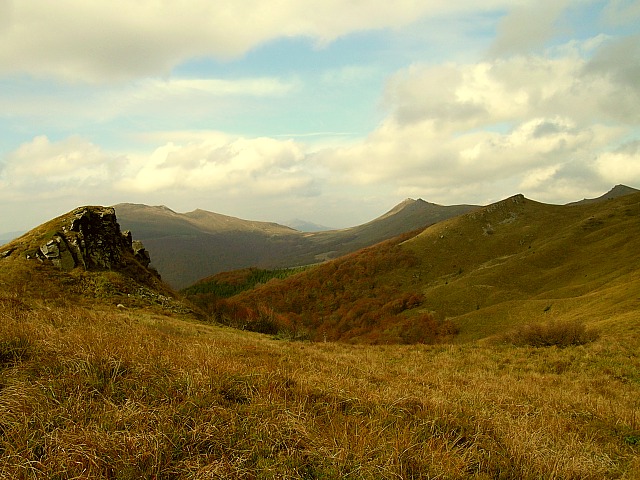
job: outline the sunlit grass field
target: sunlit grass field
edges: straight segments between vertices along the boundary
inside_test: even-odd
[[[567,348],[515,346],[497,339],[453,345],[373,346],[281,341],[267,336],[199,323],[189,317],[135,309],[22,299],[15,292],[0,296],[0,477],[10,479],[70,478],[157,479],[261,478],[470,479],[569,479],[640,478],[640,347],[638,319],[627,314],[612,318],[595,341]]]

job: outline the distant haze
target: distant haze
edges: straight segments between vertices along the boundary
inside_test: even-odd
[[[323,231],[334,230],[334,228],[316,224],[311,222],[299,219],[294,219],[281,223],[302,232],[318,232]]]

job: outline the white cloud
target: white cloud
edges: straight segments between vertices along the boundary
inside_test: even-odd
[[[182,144],[169,143],[156,149],[150,156],[133,157],[125,177],[116,187],[124,192],[155,192],[159,191],[174,192],[187,190],[192,191],[197,190],[210,192],[217,196],[250,195],[255,198],[265,196],[307,194],[314,181],[304,168],[305,155],[300,146],[290,140],[280,141],[268,138],[259,138],[251,139],[230,137],[222,134],[208,134],[206,138]]]
[[[605,68],[594,61],[587,61],[576,55],[559,58],[549,58],[541,56],[518,56],[473,64],[436,66],[416,65],[397,74],[390,80],[387,92],[387,103],[396,119],[402,124],[430,119],[445,128],[464,128],[485,127],[494,123],[518,121],[529,116],[553,116],[558,115],[572,118],[578,123],[589,124],[596,119],[635,122],[640,108],[640,97],[631,91],[636,85],[631,86],[624,74],[615,75],[616,71],[624,69],[624,73],[631,69],[628,62],[620,62],[624,67]]]
[[[595,161],[595,168],[600,177],[612,184],[624,183],[634,185],[640,185],[640,140],[627,143],[616,150],[604,152],[597,157]]]
[[[259,204],[261,213],[275,216],[278,211],[273,205],[295,205],[302,199],[307,199],[320,194],[320,187],[305,163],[306,157],[302,146],[290,140],[283,141],[267,138],[248,138],[234,137],[218,132],[185,133],[176,137],[183,139],[181,143],[167,143],[148,154],[132,154],[124,156],[108,152],[80,137],[71,137],[54,143],[44,136],[34,138],[8,155],[0,166],[0,216],[10,229],[20,228],[20,218],[14,218],[17,211],[25,211],[26,206],[45,215],[55,216],[82,204],[106,204],[135,201],[164,203],[175,208],[182,206],[187,209],[205,208],[213,204],[209,209],[250,218]]]
[[[626,77],[613,74],[608,68],[594,69],[592,64],[575,53],[581,49],[570,49],[571,55],[560,58],[537,56],[519,56],[465,65],[415,65],[396,74],[389,82],[385,100],[391,115],[360,145],[321,152],[318,157],[332,173],[332,180],[346,185],[354,182],[363,185],[394,185],[397,192],[433,192],[439,196],[433,200],[445,203],[459,202],[462,189],[464,201],[481,201],[488,190],[503,190],[505,195],[516,193],[505,188],[523,189],[551,201],[570,201],[576,199],[565,196],[595,185],[599,188],[608,182],[637,184],[640,161],[637,148],[618,151],[614,147],[626,137],[637,135],[637,113],[640,109],[640,98],[629,94],[629,87],[624,89]]]
[[[321,45],[355,31],[383,28],[398,28],[411,23],[424,16],[478,10],[477,2],[468,1],[460,2],[401,0],[395,2],[326,0],[322,2],[307,0],[240,0],[211,2],[207,0],[196,0],[188,2],[165,2],[161,0],[93,2],[81,0],[31,0],[27,2],[4,1],[0,29],[0,72],[9,73],[24,72],[36,75],[52,75],[72,81],[101,82],[166,74],[174,67],[189,58],[208,56],[223,58],[237,57],[263,42],[281,37],[306,36],[315,39]],[[483,1],[482,10],[503,7],[512,3],[505,0]]]
[[[99,188],[117,178],[127,161],[124,157],[105,153],[100,148],[77,136],[71,137],[59,142],[52,142],[45,136],[40,136],[21,146],[7,157],[0,173],[0,181],[6,198],[15,194],[19,197],[25,198],[45,195],[49,197],[59,196],[73,189],[77,190]]]

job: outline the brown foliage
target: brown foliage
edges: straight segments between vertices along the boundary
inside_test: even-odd
[[[282,280],[274,279],[256,289],[239,294],[225,301],[211,297],[195,296],[191,299],[208,310],[221,323],[264,332],[273,328],[289,337],[349,342],[384,343],[432,343],[451,338],[457,331],[450,322],[442,322],[425,313],[417,315],[411,311],[423,305],[424,297],[421,293],[413,291],[401,281],[389,281],[389,277],[403,278],[407,276],[406,270],[419,266],[417,256],[399,245],[410,236],[405,235],[376,246],[365,249]]]
[[[551,346],[563,347],[586,344],[595,340],[599,337],[598,332],[592,329],[587,329],[584,323],[577,321],[551,321],[547,322],[531,323],[520,326],[502,338],[508,343],[520,346],[546,347]]]

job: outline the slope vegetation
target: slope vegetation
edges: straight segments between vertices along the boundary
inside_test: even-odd
[[[431,226],[418,235],[408,235],[307,270],[285,279],[274,279],[265,284],[223,300],[203,296],[195,299],[223,320],[251,329],[254,321],[257,329],[288,330],[315,339],[374,342],[426,342],[448,340],[455,334],[458,341],[486,338],[527,322],[551,320],[577,320],[604,325],[610,320],[638,312],[640,302],[640,193],[596,203],[562,206],[541,204],[518,195],[497,203]]]
[[[168,314],[139,309],[117,309],[86,297],[73,304],[25,294],[9,277],[0,276],[0,452],[0,477],[10,479],[57,478],[134,479],[283,478],[298,479],[323,478],[396,479],[400,478],[495,479],[634,479],[640,469],[640,365],[637,317],[628,335],[606,332],[598,341],[579,347],[545,349],[471,343],[461,345],[357,346],[334,343],[282,342],[258,334],[200,324],[181,314]]]

